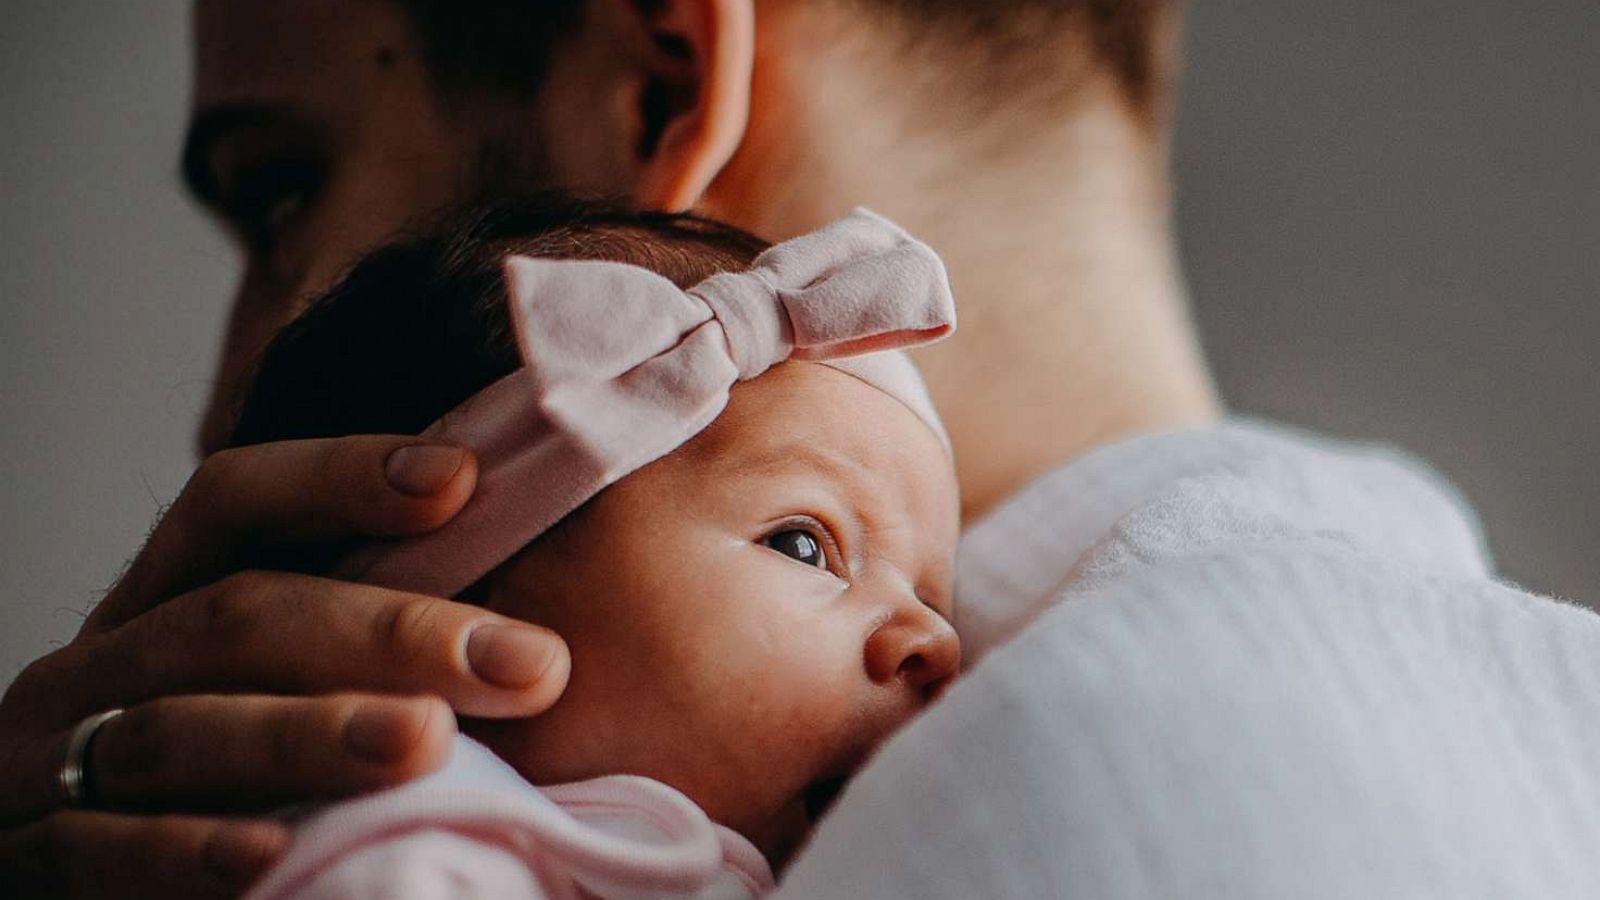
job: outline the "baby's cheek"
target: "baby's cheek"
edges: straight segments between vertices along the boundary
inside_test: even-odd
[[[746,677],[747,707],[742,711],[750,717],[747,728],[759,764],[779,770],[794,768],[802,779],[816,777],[818,769],[827,765],[861,724],[862,693],[866,681],[860,673],[859,651],[845,655],[819,635],[813,642],[796,641],[800,653],[767,658],[764,670]]]

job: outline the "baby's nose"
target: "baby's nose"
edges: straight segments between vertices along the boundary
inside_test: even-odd
[[[866,666],[869,677],[875,682],[882,684],[900,681],[915,689],[926,699],[932,699],[959,670],[961,655],[959,638],[950,623],[920,602],[911,602],[901,606],[891,618],[877,629],[869,639],[866,649]]]

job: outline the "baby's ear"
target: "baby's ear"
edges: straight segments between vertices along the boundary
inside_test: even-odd
[[[631,199],[642,207],[676,212],[691,209],[740,146],[748,119],[755,38],[753,0],[660,0],[648,4],[632,0],[604,0],[629,9],[646,49],[640,62],[634,111],[638,170]]]

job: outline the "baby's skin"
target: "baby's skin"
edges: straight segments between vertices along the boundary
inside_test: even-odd
[[[484,602],[493,610],[554,628],[571,646],[569,687],[551,711],[532,719],[466,722],[464,728],[538,785],[623,773],[657,778],[695,800],[711,818],[747,836],[778,870],[804,840],[822,803],[883,739],[928,704],[959,669],[961,647],[951,623],[951,573],[959,526],[957,485],[949,455],[933,431],[898,400],[842,371],[808,362],[787,362],[733,388],[725,413],[684,446],[612,485],[488,577]]]

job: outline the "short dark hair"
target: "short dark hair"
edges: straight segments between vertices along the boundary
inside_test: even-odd
[[[972,46],[985,58],[1014,64],[1019,56],[1051,52],[1060,47],[1063,35],[1077,38],[1092,55],[1091,62],[1111,73],[1136,111],[1147,114],[1159,104],[1167,78],[1162,66],[1161,30],[1178,0],[850,0],[864,9],[886,12],[918,37],[946,37]],[[531,97],[541,86],[553,47],[581,21],[586,0],[393,0],[411,19],[424,54],[441,89],[454,95],[477,90],[510,97]],[[1042,67],[1030,64],[1029,72],[1038,72]]]
[[[362,434],[414,434],[522,364],[510,330],[502,263],[507,254],[622,262],[647,268],[686,288],[718,272],[745,269],[768,244],[750,234],[699,216],[635,211],[611,203],[547,194],[499,202],[449,214],[417,235],[368,254],[336,286],[280,332],[263,354],[230,441],[232,447],[282,440]]]

